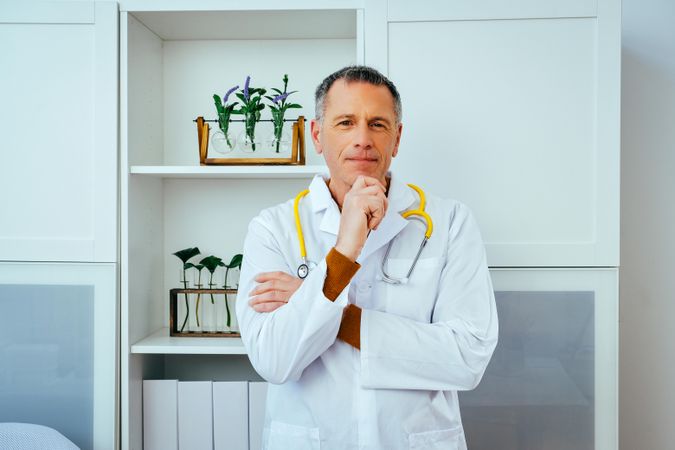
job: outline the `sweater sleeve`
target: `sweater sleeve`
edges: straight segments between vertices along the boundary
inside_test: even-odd
[[[352,261],[334,248],[332,248],[326,257],[327,269],[327,274],[324,282],[323,291],[326,298],[333,301],[337,298],[340,292],[347,286],[354,275],[360,269],[360,264]],[[360,350],[360,328],[361,308],[351,304],[345,308],[337,337],[347,343]]]

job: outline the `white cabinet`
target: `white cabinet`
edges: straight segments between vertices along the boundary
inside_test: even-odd
[[[117,307],[118,285],[117,266],[113,263],[89,264],[61,263],[16,263],[0,262],[0,361],[0,422],[21,422],[38,424],[54,428],[84,450],[114,450],[118,442],[117,395],[117,368],[118,354],[116,342],[118,319]]]
[[[2,163],[0,167],[4,198],[0,212],[0,260],[37,261],[117,262],[117,193],[118,11],[116,2],[5,2],[0,7],[0,65],[3,69],[0,97],[3,103],[0,113],[0,134],[2,138]]]
[[[416,3],[399,0],[372,0],[366,15],[366,62],[384,70],[398,85],[403,101],[403,135],[400,151],[392,166],[400,174],[430,191],[468,203],[476,215],[486,243],[489,266],[618,266],[619,256],[620,3],[615,0],[484,2],[458,1],[431,1]]]
[[[567,450],[610,450],[618,448],[618,300],[618,269],[494,269],[491,271],[500,322],[499,344],[480,384],[474,391],[460,393],[462,416],[469,448],[477,450],[488,449],[518,450],[540,448]]]
[[[322,157],[314,152],[307,125],[307,167],[199,167],[196,125],[192,122],[196,117],[217,118],[212,95],[223,95],[231,86],[242,85],[249,74],[254,87],[280,87],[284,73],[289,75],[289,89],[300,91],[292,98],[304,108],[295,111],[309,118],[314,116],[314,89],[326,75],[344,66],[363,62],[363,8],[360,2],[322,2],[292,1],[281,4],[269,2],[161,2],[120,2],[121,208],[122,394],[122,449],[142,448],[142,405],[141,388],[143,379],[211,380],[215,381],[260,380],[250,365],[240,339],[168,338],[169,288],[178,287],[180,261],[171,253],[187,247],[198,246],[203,256],[214,254],[228,260],[241,251],[249,220],[263,208],[286,200],[305,188],[314,174],[324,169]]]

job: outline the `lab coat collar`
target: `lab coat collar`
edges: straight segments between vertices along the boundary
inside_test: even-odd
[[[360,263],[373,253],[392,239],[407,225],[408,221],[399,214],[410,207],[417,198],[409,187],[388,170],[387,174],[390,178],[390,183],[388,195],[389,205],[386,213],[378,228],[370,233],[360,255],[357,260]],[[337,236],[339,229],[340,211],[328,188],[326,182],[329,178],[329,174],[326,172],[315,175],[309,187],[309,195],[313,212],[318,213],[325,210],[319,228],[320,230]]]

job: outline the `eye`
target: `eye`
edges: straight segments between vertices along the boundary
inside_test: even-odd
[[[371,122],[371,127],[378,128],[385,128],[385,124],[381,122],[373,122],[372,124]]]
[[[346,119],[341,121],[336,125],[341,126],[348,126],[352,124],[351,120]]]

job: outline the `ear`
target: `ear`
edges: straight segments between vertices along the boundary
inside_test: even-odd
[[[397,133],[395,145],[392,154],[392,158],[397,156],[395,155],[397,155],[400,142],[402,133],[402,123],[399,123],[397,129]]]
[[[323,149],[320,141],[321,125],[316,119],[311,119],[310,125],[311,137],[317,154],[321,154]]]

